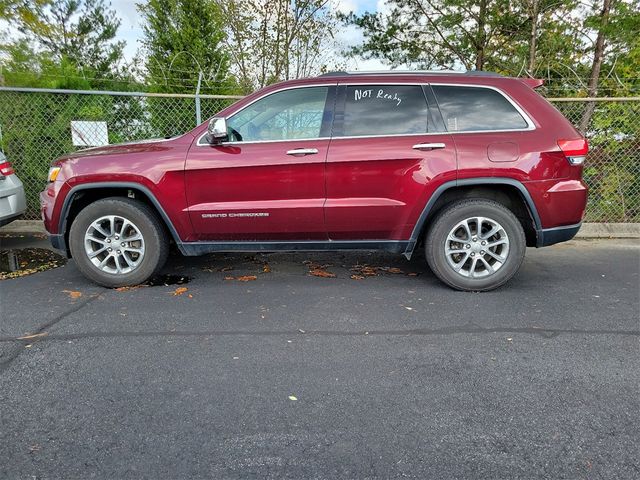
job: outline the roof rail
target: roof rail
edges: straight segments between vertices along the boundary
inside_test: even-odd
[[[380,71],[337,71],[329,72],[319,75],[319,77],[351,76],[364,75],[453,75],[482,76],[502,77],[502,75],[494,72],[475,70],[462,71],[446,70],[382,70]]]

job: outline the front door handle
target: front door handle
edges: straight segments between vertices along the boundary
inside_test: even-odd
[[[413,145],[412,149],[421,150],[431,150],[444,148],[447,146],[443,143],[421,143],[419,144]]]
[[[293,149],[286,152],[287,155],[298,156],[302,156],[309,155],[318,154],[318,150],[315,148],[300,148],[296,149]]]

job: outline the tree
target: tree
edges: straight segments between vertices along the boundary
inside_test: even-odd
[[[175,92],[194,93],[197,85],[200,72],[204,74],[201,92],[213,94],[227,93],[234,87],[228,75],[229,62],[223,43],[225,36],[223,18],[219,5],[211,0],[149,0],[145,3],[136,5],[144,21],[143,29],[144,35],[142,43],[146,51],[146,77],[152,91],[159,92]]]
[[[330,8],[330,0],[273,0],[266,2],[262,0],[217,0],[225,15],[228,32],[226,43],[233,69],[244,92],[248,92],[278,81],[315,75],[330,68],[336,50],[333,44],[333,31],[338,23]]]
[[[353,14],[342,17],[345,21],[361,28],[365,38],[364,43],[354,49],[353,53],[369,58],[379,58],[387,61],[392,65],[415,65],[421,68],[449,68],[460,65],[468,70],[475,69],[503,69],[512,62],[510,56],[503,53],[511,44],[515,38],[522,35],[522,27],[525,21],[508,0],[470,2],[465,0],[391,0],[389,13],[366,13],[360,16]]]
[[[25,40],[39,52],[45,52],[59,62],[68,62],[85,71],[86,76],[98,79],[112,77],[122,59],[124,42],[114,40],[121,22],[105,0],[30,0],[17,1],[4,1],[0,12],[5,20],[23,36],[17,40]]]

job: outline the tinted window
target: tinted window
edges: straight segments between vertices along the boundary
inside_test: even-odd
[[[381,135],[423,133],[427,132],[427,126],[428,112],[425,97],[421,86],[405,85],[358,85],[360,86],[346,86],[346,98],[344,116],[343,136]]]
[[[228,119],[227,124],[231,141],[288,140],[319,137],[322,125],[324,109],[328,91],[328,87],[311,87],[280,91],[267,96],[250,105]]]
[[[452,132],[459,131],[498,130],[522,129],[527,127],[526,121],[508,100],[501,94],[494,90],[485,88],[450,86],[439,86],[433,85],[433,89],[448,131]]]

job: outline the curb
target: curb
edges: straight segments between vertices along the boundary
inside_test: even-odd
[[[27,233],[32,234],[47,234],[42,221],[40,220],[16,220],[0,228],[0,234],[23,234]]]
[[[640,223],[584,223],[575,238],[640,238]]]
[[[640,238],[640,223],[584,223],[575,238]],[[16,220],[9,224],[0,228],[0,234],[46,234],[44,227],[43,222],[38,220]]]

